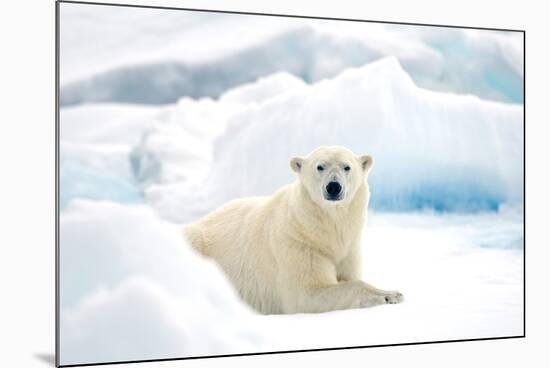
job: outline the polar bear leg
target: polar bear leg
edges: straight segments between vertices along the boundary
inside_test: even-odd
[[[360,280],[343,281],[338,282],[334,264],[320,253],[303,247],[291,247],[287,249],[287,259],[292,261],[292,266],[282,273],[278,282],[284,313],[311,313],[376,306],[382,304],[393,304],[399,301],[398,296],[378,294],[372,291],[369,285]]]
[[[316,312],[324,312],[334,310],[348,309],[370,307],[383,304],[391,303],[391,300],[385,296],[371,292],[365,283],[360,280],[341,282],[337,284],[306,290],[301,298],[301,305],[304,310]]]

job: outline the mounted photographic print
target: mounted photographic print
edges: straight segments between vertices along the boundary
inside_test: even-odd
[[[65,366],[175,359],[517,337],[524,337],[524,31],[368,21],[60,1],[57,5],[57,344],[57,365]]]

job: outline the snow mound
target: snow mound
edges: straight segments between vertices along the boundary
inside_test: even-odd
[[[338,144],[348,147],[358,154],[369,153],[375,156],[375,166],[370,177],[373,209],[386,210],[414,210],[430,208],[440,211],[465,211],[496,210],[504,203],[521,204],[523,195],[523,118],[521,106],[485,101],[476,97],[429,91],[417,87],[395,58],[387,58],[360,68],[346,70],[335,78],[304,87],[289,81],[283,92],[259,103],[228,104],[224,96],[218,101],[184,99],[189,112],[205,104],[216,119],[195,119],[192,113],[183,118],[171,117],[171,128],[189,136],[190,127],[214,127],[202,150],[210,150],[204,161],[197,161],[197,166],[189,166],[177,157],[197,151],[172,132],[164,133],[160,127],[155,130],[155,140],[171,142],[170,147],[182,153],[173,160],[147,149],[146,138],[140,145],[133,160],[140,161],[144,157],[156,157],[156,165],[162,168],[163,178],[178,177],[178,180],[151,180],[147,175],[143,178],[145,199],[172,220],[187,221],[237,197],[269,194],[293,180],[293,174],[288,167],[289,158],[306,154],[317,146]],[[236,96],[254,87],[260,96],[262,83],[269,91],[268,84],[260,81],[256,86],[247,86],[228,92],[228,96]],[[186,211],[181,210],[181,203],[186,203]],[[193,185],[184,178],[194,178]]]
[[[285,31],[264,40],[259,44],[239,45],[222,57],[196,64],[190,64],[184,61],[174,61],[174,58],[119,66],[88,78],[64,84],[61,93],[61,104],[65,106],[88,102],[116,101],[149,104],[159,104],[174,103],[183,95],[195,98],[206,97],[217,98],[227,90],[242,84],[252,82],[260,77],[283,71],[293,74],[307,81],[316,81],[322,78],[332,76],[349,66],[357,66],[376,59],[380,54],[371,52],[367,47],[357,40],[334,41],[331,36],[314,32],[309,26],[288,26]]]
[[[148,202],[168,202],[168,206],[158,206],[170,211],[170,203],[180,203],[179,193],[187,193],[181,200],[189,200],[188,194],[193,193],[193,197],[185,210],[186,218],[195,217],[192,213],[199,215],[210,209],[209,200],[203,196],[208,194],[202,188],[213,164],[215,140],[225,132],[229,117],[248,109],[254,109],[267,102],[309,87],[299,79],[287,73],[277,73],[257,80],[255,83],[243,85],[225,92],[218,101],[207,98],[196,100],[186,97],[179,100],[177,104],[163,108],[156,116],[156,124],[143,130],[142,138],[132,149],[129,160],[134,177],[138,183],[138,187],[147,192]],[[166,218],[175,219],[182,210],[174,207],[175,214],[162,213]],[[170,198],[163,196],[168,187],[173,194]]]
[[[255,351],[262,346],[262,336],[253,326],[255,315],[240,300],[216,265],[194,253],[184,240],[180,228],[162,221],[147,207],[135,205],[128,206],[106,202],[74,201],[61,215],[60,254],[61,358],[61,364],[87,363],[105,361],[171,358],[176,357],[231,353],[238,351]]]

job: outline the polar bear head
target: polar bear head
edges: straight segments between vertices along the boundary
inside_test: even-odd
[[[317,203],[321,205],[340,204],[348,203],[354,198],[357,191],[361,185],[366,183],[367,176],[373,164],[373,158],[369,155],[358,156],[348,149],[340,146],[320,146],[305,157],[297,157],[292,159],[290,164],[293,171],[297,173],[301,184],[306,188],[311,198]]]

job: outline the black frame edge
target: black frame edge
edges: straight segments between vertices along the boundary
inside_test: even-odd
[[[526,31],[523,31],[523,186],[524,184],[523,195],[524,202],[523,209],[523,337],[526,337],[526,204],[527,200],[526,189],[526,100],[526,50]]]
[[[522,334],[517,336],[510,336],[464,339],[418,342],[374,345],[345,347],[323,348],[311,349],[291,350],[275,351],[252,353],[228,354],[204,356],[197,356],[178,358],[165,358],[157,359],[135,360],[107,362],[74,364],[61,365],[57,367],[67,368],[72,367],[84,367],[110,365],[145,363],[164,362],[202,359],[223,358],[236,357],[284,354],[310,352],[336,351],[345,350],[350,350],[370,348],[393,347],[403,346],[426,345],[447,343],[468,342],[491,341],[517,339],[522,339],[526,337]]]
[[[150,9],[204,12],[227,14],[248,15],[294,18],[311,19],[346,21],[374,23],[413,26],[441,27],[446,28],[472,29],[477,30],[515,32],[524,32],[524,30],[518,29],[511,29],[492,27],[468,26],[464,26],[437,24],[410,22],[386,21],[349,18],[342,18],[318,16],[311,16],[287,14],[238,11],[221,10],[194,8],[189,8],[165,6],[146,5],[138,4],[112,3],[106,3],[89,1],[67,0],[56,0],[61,3],[88,5],[93,5],[119,7],[142,8]]]
[[[60,31],[60,2],[55,0],[55,83],[55,153],[55,214],[55,303],[55,342],[54,365],[60,367],[60,342],[60,321],[59,298],[59,219],[60,221],[59,196],[60,191],[59,184],[59,176],[60,172],[59,164],[60,158],[59,154],[60,136],[59,116],[60,112],[59,98],[60,88],[59,63]]]

